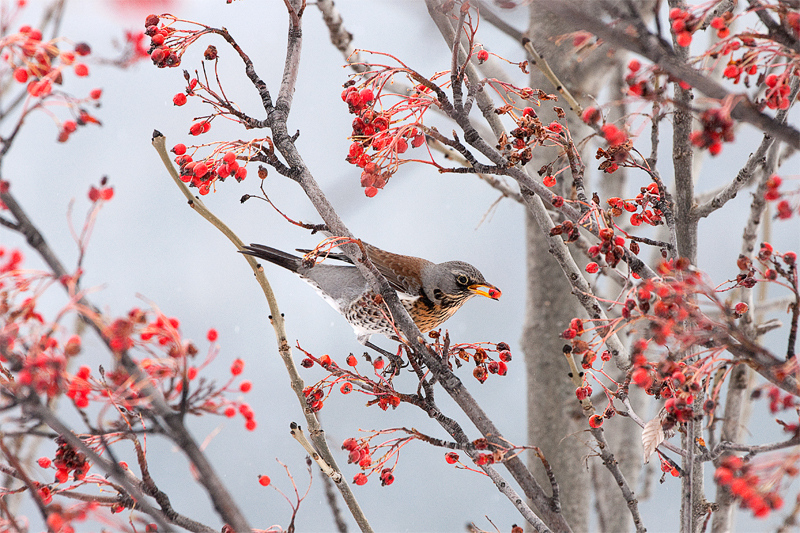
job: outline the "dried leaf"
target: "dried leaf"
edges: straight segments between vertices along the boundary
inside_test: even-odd
[[[661,425],[661,416],[659,415],[646,423],[643,429],[642,435],[643,455],[644,463],[649,463],[649,458],[659,445],[664,441],[666,437]]]

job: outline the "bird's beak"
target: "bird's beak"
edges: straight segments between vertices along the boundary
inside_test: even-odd
[[[485,284],[473,284],[468,287],[469,291],[474,294],[481,295],[495,300],[499,299],[502,293],[499,289],[491,285]]]

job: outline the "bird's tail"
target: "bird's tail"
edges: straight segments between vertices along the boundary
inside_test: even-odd
[[[248,246],[246,246],[238,252],[266,260],[296,273],[301,266],[302,260],[299,258],[283,251],[262,245],[252,243]]]

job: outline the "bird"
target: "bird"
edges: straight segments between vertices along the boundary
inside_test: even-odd
[[[479,295],[495,300],[499,299],[502,293],[497,287],[488,283],[477,268],[463,261],[450,261],[437,264],[421,258],[388,252],[366,243],[362,243],[367,256],[396,291],[401,302],[422,333],[433,330],[449,318],[470,298]],[[377,303],[376,294],[349,258],[343,254],[329,253],[325,258],[338,260],[349,264],[335,265],[316,263],[313,259],[301,258],[280,250],[259,244],[251,244],[238,251],[268,261],[293,272],[315,289],[317,293],[349,322],[361,344],[369,345],[372,334],[382,334],[391,339],[397,339],[397,333],[390,319],[388,310],[384,305]],[[305,254],[309,251],[297,249]]]

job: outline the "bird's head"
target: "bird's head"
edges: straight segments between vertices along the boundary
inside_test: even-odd
[[[427,296],[431,301],[441,304],[448,301],[461,302],[476,295],[481,295],[495,300],[499,299],[502,293],[499,289],[487,282],[481,272],[473,266],[467,263],[459,261],[453,261],[433,265],[429,272],[423,272],[423,286]]]

